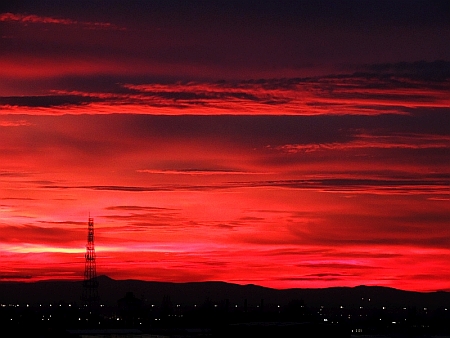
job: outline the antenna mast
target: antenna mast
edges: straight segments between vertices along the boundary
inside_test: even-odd
[[[96,258],[94,242],[94,223],[93,219],[89,214],[88,223],[88,233],[86,249],[85,258],[85,266],[83,286],[83,291],[82,298],[83,306],[87,308],[87,310],[91,311],[97,308],[99,302],[98,291],[98,284],[96,272]]]

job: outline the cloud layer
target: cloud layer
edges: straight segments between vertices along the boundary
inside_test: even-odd
[[[215,115],[219,114],[240,115],[277,115],[281,112],[285,115],[358,115],[407,114],[411,108],[447,108],[450,104],[447,93],[450,86],[450,63],[442,61],[430,63],[422,63],[387,65],[371,65],[375,70],[378,66],[382,71],[378,73],[371,72],[309,78],[296,78],[207,83],[181,82],[165,84],[156,83],[148,84],[110,84],[106,87],[101,82],[96,89],[91,85],[90,91],[82,90],[83,82],[75,84],[78,88],[68,84],[63,88],[41,95],[0,96],[0,105],[4,111],[13,114],[28,114],[32,112],[29,108],[35,108],[37,114],[46,114],[59,115],[69,112],[73,114],[123,113],[183,115]],[[390,67],[400,69],[395,72],[383,72]],[[90,82],[88,77],[84,82]]]
[[[417,108],[406,114],[307,116],[163,116],[124,114],[108,115],[4,115],[0,139],[3,168],[0,178],[2,189],[2,245],[15,264],[22,265],[33,278],[47,278],[36,271],[58,260],[55,251],[70,256],[73,263],[81,259],[86,234],[83,220],[89,212],[95,217],[99,268],[104,273],[120,278],[128,277],[179,281],[219,279],[244,283],[253,282],[274,287],[378,284],[416,289],[420,288],[421,278],[414,282],[414,275],[442,267],[447,256],[450,214],[448,209],[450,176],[448,172],[450,140],[444,125],[448,119],[447,110]],[[45,254],[46,258],[33,270],[25,263],[30,255]],[[424,259],[429,263],[413,272],[401,268],[405,263]],[[445,274],[437,274],[437,281],[447,278]],[[324,273],[333,274],[333,278],[322,277]],[[11,272],[16,276],[22,268]]]

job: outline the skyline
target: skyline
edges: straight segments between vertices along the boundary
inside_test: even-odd
[[[0,220],[1,280],[83,279],[88,214],[95,219],[97,272],[115,278],[181,282],[214,280],[279,288],[378,285],[418,291],[450,290],[450,96],[450,7],[446,1],[365,1],[272,2],[253,2],[114,1],[108,2],[84,1],[77,3],[18,1],[0,8]]]

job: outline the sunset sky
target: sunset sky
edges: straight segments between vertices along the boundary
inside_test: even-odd
[[[83,279],[88,216],[94,217],[98,274],[114,278],[180,282],[213,280],[280,288],[379,285],[418,291],[450,290],[450,5],[447,1],[118,1],[17,1],[0,6],[0,281],[33,281],[47,279]]]

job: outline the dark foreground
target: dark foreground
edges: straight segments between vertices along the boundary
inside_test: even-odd
[[[417,337],[450,336],[450,295],[446,292],[424,294],[391,289],[363,287],[314,290],[297,289],[289,290],[275,290],[252,286],[242,286],[223,283],[195,283],[179,284],[132,281],[114,281],[103,277],[100,281],[99,294],[103,289],[103,296],[100,302],[85,306],[80,303],[81,286],[75,282],[11,283],[0,283],[0,323],[2,330],[1,337],[17,336],[38,337],[245,337],[344,337],[375,335],[393,337]]]

